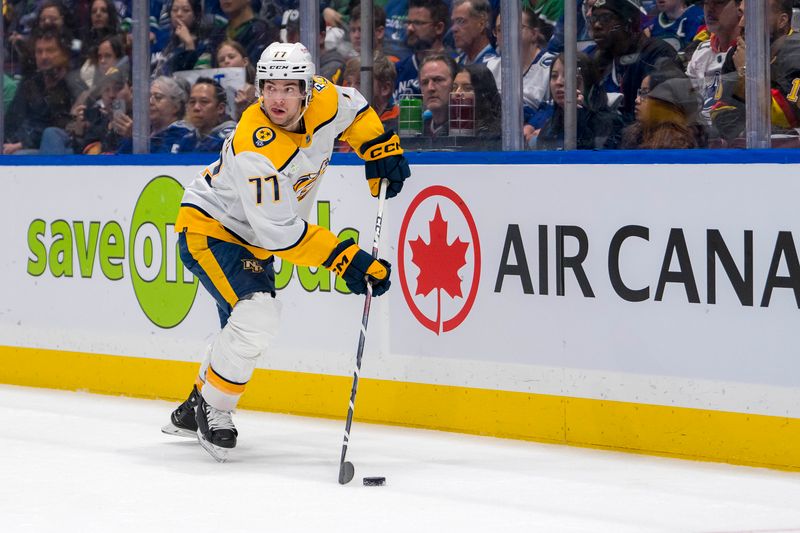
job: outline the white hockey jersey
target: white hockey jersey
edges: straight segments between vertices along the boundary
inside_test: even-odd
[[[336,137],[346,141],[358,152],[362,144],[381,135],[384,131],[379,118],[360,93],[353,89],[336,86],[324,78],[316,77],[313,89],[313,97],[303,118],[305,130],[297,133],[288,132],[274,125],[256,102],[245,111],[234,132],[224,143],[219,159],[200,173],[185,191],[176,224],[176,231],[197,233],[245,246],[258,258],[266,259],[273,253],[298,265],[317,266],[323,263],[338,243],[336,236],[327,229],[307,222],[320,183],[329,163]]]
[[[703,101],[701,115],[708,126],[711,124],[711,110],[721,97],[722,93],[721,73],[729,48],[723,48],[713,34],[711,39],[700,44],[695,51],[687,67],[686,74],[692,81]]]

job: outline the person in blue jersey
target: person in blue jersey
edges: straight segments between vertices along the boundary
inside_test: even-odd
[[[408,6],[408,17],[405,22],[406,32],[406,44],[412,52],[406,59],[400,61],[396,64],[397,76],[395,91],[393,96],[396,101],[403,95],[422,95],[419,84],[419,66],[426,53],[447,53],[443,41],[449,22],[449,10],[446,4],[441,0],[410,0]]]
[[[641,30],[641,6],[639,0],[596,0],[589,18],[593,38],[598,46],[591,56],[600,73],[603,85],[607,92],[619,101],[619,109],[626,124],[633,122],[636,96],[642,80],[654,69],[657,61],[665,57],[677,62],[677,53],[673,47],[661,40],[645,36]]]
[[[195,129],[186,135],[172,148],[171,152],[219,152],[223,145],[224,141],[232,132],[237,124],[226,114],[227,99],[225,91],[213,78],[202,77],[197,79],[192,86],[187,105],[187,119]]]
[[[677,51],[681,51],[689,45],[705,23],[704,14],[702,8],[695,4],[688,6],[686,0],[657,0],[656,5],[658,13],[648,29],[650,36],[664,40],[673,46]]]
[[[149,139],[149,153],[167,153],[172,151],[172,147],[193,129],[191,125],[183,120],[187,98],[187,92],[178,80],[165,76],[160,76],[151,82],[149,104],[149,113],[151,133]],[[112,121],[112,126],[123,138],[119,146],[118,153],[131,153],[133,145],[132,137],[133,127],[133,120],[127,115],[121,115]]]
[[[456,60],[457,65],[465,65],[473,63],[486,63],[497,57],[497,53],[490,40],[490,23],[492,19],[492,13],[491,6],[488,0],[454,0],[451,18],[453,39],[456,47],[460,52]]]
[[[170,422],[161,429],[168,434],[196,438],[204,449],[220,463],[237,444],[238,432],[231,417],[261,357],[271,350],[278,331],[282,303],[277,297],[273,264],[275,256],[299,266],[327,269],[342,278],[351,293],[366,294],[370,283],[373,296],[379,296],[390,288],[390,264],[361,249],[352,239],[341,240],[326,227],[309,222],[337,138],[348,142],[365,162],[365,173],[371,194],[378,196],[381,179],[388,179],[387,197],[396,196],[411,173],[396,133],[384,129],[377,115],[358,90],[337,86],[318,75],[312,56],[301,43],[271,43],[257,61],[256,84],[260,100],[246,109],[232,134],[225,140],[218,160],[202,170],[186,189],[175,224],[181,260],[215,299],[222,328],[206,352],[187,400],[171,413]]]

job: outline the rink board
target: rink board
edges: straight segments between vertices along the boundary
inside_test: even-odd
[[[796,246],[797,164],[724,159],[732,164],[561,164],[482,161],[462,155],[412,158],[414,174],[402,194],[387,205],[381,250],[394,266],[392,291],[373,303],[356,417],[361,420],[794,469],[800,468],[800,365],[797,355],[800,275]],[[186,396],[202,353],[219,326],[212,301],[178,262],[171,222],[181,190],[199,166],[150,160],[141,165],[58,166],[51,163],[3,167],[3,189],[15,192],[0,199],[4,252],[0,258],[3,304],[0,310],[0,382],[171,399]],[[241,407],[328,417],[344,417],[363,301],[344,293],[328,273],[279,264],[278,279],[284,310],[282,330],[272,350],[261,361]],[[345,237],[358,230],[363,248],[371,242],[376,202],[367,195],[362,168],[340,157],[327,169],[311,218]]]

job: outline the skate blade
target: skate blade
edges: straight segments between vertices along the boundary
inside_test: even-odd
[[[176,426],[170,422],[161,428],[162,432],[169,435],[182,437],[189,438],[196,438],[196,432],[186,429],[180,428]]]
[[[199,430],[196,434],[197,439],[200,444],[217,462],[222,463],[226,462],[228,454],[230,450],[229,448],[223,448],[215,445],[204,438],[203,439],[202,435]]]

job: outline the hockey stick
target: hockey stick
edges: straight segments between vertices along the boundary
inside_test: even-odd
[[[362,358],[365,341],[372,295],[372,286],[368,280],[361,325],[356,357],[356,365],[350,397],[340,461],[338,481],[343,485],[348,483],[354,478],[354,467],[352,463],[345,460],[354,410],[355,399],[357,391]],[[380,180],[378,209],[376,218],[372,254],[374,258],[378,258],[378,250],[383,213],[386,196],[387,181],[385,178]]]

